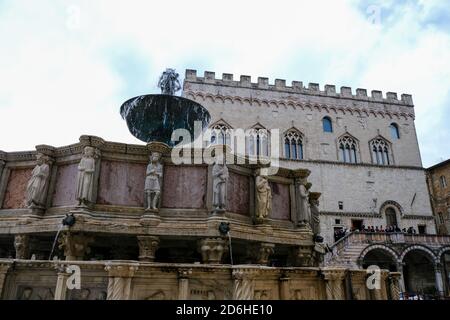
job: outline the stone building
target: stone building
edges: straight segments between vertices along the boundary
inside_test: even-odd
[[[401,284],[403,292],[433,292],[437,290],[440,294],[449,294],[449,262],[450,238],[436,235],[436,227],[427,189],[426,172],[422,165],[414,121],[415,117],[412,95],[389,92],[385,95],[375,90],[368,94],[366,89],[357,89],[354,93],[350,87],[342,87],[337,91],[335,85],[326,85],[321,89],[318,83],[309,83],[306,87],[302,82],[294,81],[289,87],[284,80],[276,79],[272,85],[267,78],[260,77],[253,83],[248,75],[235,80],[232,74],[225,74],[217,78],[214,72],[205,72],[203,78],[194,70],[186,70],[183,95],[203,104],[212,115],[212,129],[223,132],[222,136],[226,137],[227,130],[240,128],[244,130],[278,129],[279,133],[275,139],[266,140],[279,145],[275,148],[264,147],[264,137],[253,143],[251,137],[246,139],[244,154],[259,152],[252,145],[257,144],[261,153],[269,151],[280,154],[280,166],[291,168],[304,168],[311,171],[309,178],[315,192],[320,193],[320,233],[331,246],[332,253],[326,256],[326,265],[349,266],[363,269],[371,264],[382,265],[392,271],[399,271],[402,275]],[[385,234],[351,233],[336,243],[334,237],[335,232],[342,229],[359,230],[366,226],[382,229],[395,224],[401,230],[414,230],[415,234]],[[222,141],[233,147],[236,141],[226,138]],[[255,136],[255,131],[250,131],[246,134]]]
[[[450,159],[433,166],[427,169],[427,179],[431,203],[436,222],[438,234],[447,235],[450,229],[450,187],[447,182],[450,181]]]

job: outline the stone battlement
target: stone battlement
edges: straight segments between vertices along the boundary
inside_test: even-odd
[[[203,77],[197,76],[197,70],[187,69],[185,75],[185,81],[190,82],[195,82],[215,85],[255,89],[260,90],[269,90],[292,93],[347,99],[352,99],[379,103],[403,105],[413,107],[412,95],[408,94],[401,94],[401,99],[398,99],[397,93],[388,91],[384,97],[382,91],[372,90],[370,97],[366,89],[358,88],[354,95],[351,87],[341,87],[338,93],[335,85],[325,85],[322,91],[318,83],[309,83],[307,87],[300,81],[292,81],[291,86],[286,86],[286,80],[282,79],[275,79],[273,84],[269,84],[269,79],[265,77],[258,77],[257,83],[251,83],[251,76],[241,75],[239,81],[234,80],[233,74],[223,73],[221,79],[215,78],[215,72],[205,71]]]

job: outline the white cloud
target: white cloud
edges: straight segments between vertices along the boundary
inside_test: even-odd
[[[141,88],[129,88],[128,83],[149,83],[148,92],[156,92],[156,78],[165,67],[174,66],[181,72],[186,68],[259,76],[325,83],[412,93],[416,104],[417,126],[425,166],[437,161],[442,157],[450,157],[448,142],[450,133],[443,128],[449,119],[450,63],[447,58],[450,49],[449,34],[435,26],[422,25],[442,4],[437,1],[421,1],[417,4],[402,4],[392,1],[382,4],[380,25],[372,24],[373,17],[359,1],[245,1],[230,0],[226,2],[204,1],[75,1],[58,2],[43,0],[35,3],[27,1],[3,1],[0,16],[0,121],[0,148],[7,151],[33,149],[36,144],[46,143],[58,146],[75,142],[81,134],[95,134],[108,140],[134,143],[138,141],[130,135],[118,112],[121,103],[131,96],[143,93]],[[134,68],[138,62],[147,73],[136,73],[137,79],[117,68],[117,59],[123,59],[120,66]],[[443,131],[440,141],[435,138],[438,129]],[[438,120],[435,115],[441,115],[446,121]],[[135,62],[134,51],[140,60]]]

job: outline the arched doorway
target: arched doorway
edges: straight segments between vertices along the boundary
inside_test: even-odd
[[[397,271],[397,267],[396,260],[391,253],[385,250],[380,248],[376,248],[367,252],[363,258],[362,262],[362,266],[365,270],[370,266],[375,265],[382,269],[388,270],[392,272]]]
[[[398,226],[397,217],[397,215],[395,209],[391,207],[387,207],[385,211],[386,221],[386,225],[387,227],[392,226]]]
[[[406,292],[411,295],[437,295],[438,293],[436,286],[435,270],[433,257],[426,251],[418,249],[413,249],[405,254],[403,260],[404,265],[403,268],[403,273]]]

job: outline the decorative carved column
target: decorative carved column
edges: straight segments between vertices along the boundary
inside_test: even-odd
[[[380,273],[380,288],[378,289],[373,289],[373,292],[375,300],[387,300],[388,298],[388,291],[387,285],[386,285],[389,274],[390,273],[386,270],[381,270]]]
[[[234,269],[232,274],[234,282],[233,285],[233,300],[252,300],[254,297],[254,282],[255,270],[238,269]]]
[[[3,294],[3,290],[6,280],[6,276],[9,269],[11,265],[11,263],[0,263],[0,299],[2,299]]]
[[[391,300],[400,300],[400,296],[401,292],[400,283],[401,273],[399,272],[390,272],[389,276],[390,292]]]
[[[346,271],[345,269],[322,269],[322,273],[326,282],[326,292],[327,300],[345,300],[345,295],[343,282],[345,277]]]
[[[19,235],[15,235],[14,244],[15,249],[16,253],[16,259],[24,259],[24,260],[29,258],[29,236],[25,234],[17,234]]]
[[[367,277],[367,273],[364,269],[363,271],[356,270],[352,271],[351,272],[351,277],[352,291],[353,299],[356,300],[368,300],[366,281]]]
[[[94,238],[85,234],[81,233],[76,234],[69,231],[65,231],[67,232],[62,233],[59,239],[59,248],[64,250],[65,260],[72,261],[76,261],[83,260],[85,255],[90,252],[89,244],[93,242]]]
[[[283,274],[279,279],[279,292],[280,300],[289,300],[291,299],[290,290],[290,278],[285,274]]]
[[[227,241],[221,238],[207,238],[199,241],[198,249],[202,256],[202,260],[204,264],[220,264],[224,253],[228,250]]]
[[[54,297],[54,300],[66,300],[67,292],[67,281],[70,275],[66,270],[66,266],[64,265],[58,265],[55,267],[57,271],[57,280]]]
[[[131,281],[135,273],[138,269],[138,264],[128,264],[124,265],[111,263],[106,265],[105,270],[108,271],[109,280],[108,285],[107,300],[129,300],[131,296]]]
[[[160,242],[159,237],[155,236],[138,236],[137,239],[138,239],[139,249],[139,259],[140,261],[149,262],[153,262],[155,259],[155,253],[158,248]]]
[[[178,300],[188,300],[189,298],[189,277],[192,273],[192,269],[190,268],[181,268],[179,269],[178,270]]]

